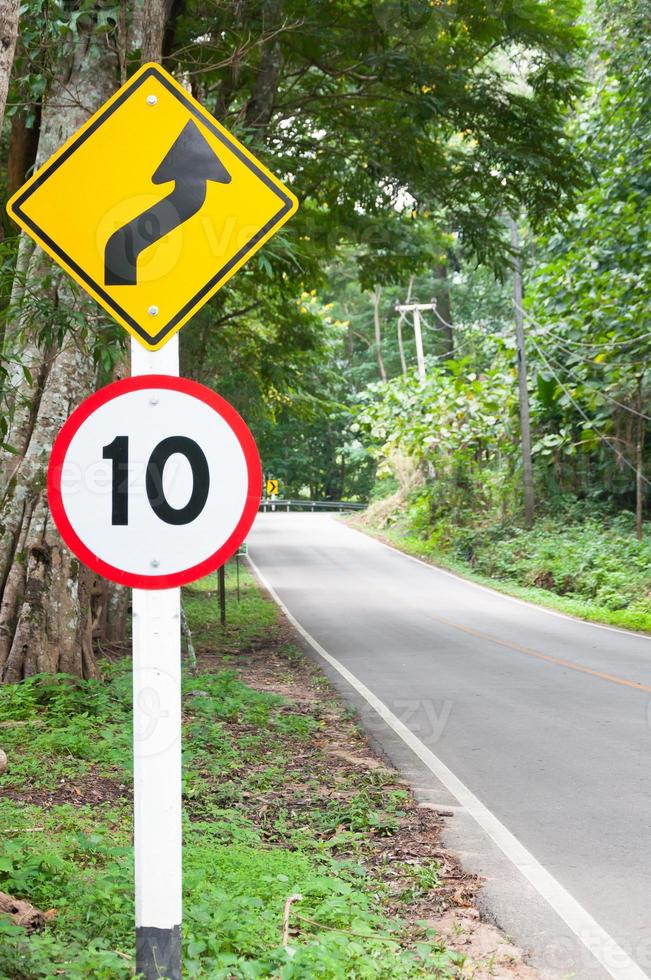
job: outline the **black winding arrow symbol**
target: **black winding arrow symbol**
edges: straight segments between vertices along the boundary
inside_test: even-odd
[[[114,232],[108,240],[105,249],[105,285],[137,285],[137,259],[142,251],[194,215],[204,204],[208,180],[226,184],[232,179],[194,122],[189,120],[151,178],[154,185],[175,181],[175,187],[169,195]]]

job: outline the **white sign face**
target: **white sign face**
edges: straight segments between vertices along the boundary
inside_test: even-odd
[[[53,447],[48,476],[48,491],[53,517],[67,546],[86,564],[106,578],[138,588],[168,588],[192,581],[222,565],[237,549],[247,535],[258,508],[261,492],[261,468],[253,437],[236,411],[215,393],[197,383],[168,376],[149,375],[126,379],[102,389],[81,405],[64,426]]]

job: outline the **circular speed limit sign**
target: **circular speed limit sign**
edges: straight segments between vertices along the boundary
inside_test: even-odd
[[[199,383],[163,375],[143,375],[110,384],[87,399],[66,422],[54,443],[48,473],[48,495],[53,518],[65,543],[80,560],[102,576],[127,586],[149,589],[169,588],[191,582],[221,566],[237,549],[249,531],[260,503],[262,474],[258,453],[251,433],[237,412],[221,397]]]

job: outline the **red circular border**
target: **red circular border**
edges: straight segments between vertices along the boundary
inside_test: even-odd
[[[246,424],[233,407],[219,395],[197,382],[172,376],[151,374],[138,376],[115,382],[101,389],[89,397],[76,409],[63,426],[53,445],[47,476],[48,499],[52,515],[61,536],[68,547],[79,559],[99,575],[126,586],[144,589],[160,589],[176,587],[194,581],[221,566],[233,555],[248,533],[258,511],[262,490],[262,474],[259,456],[254,439]],[[108,402],[127,393],[151,388],[159,388],[177,391],[199,399],[219,414],[232,429],[244,453],[247,468],[248,490],[244,509],[236,527],[225,543],[209,557],[191,568],[165,575],[144,575],[124,571],[105,562],[86,547],[73,528],[66,514],[61,492],[61,480],[64,461],[71,442],[80,427],[95,411]]]

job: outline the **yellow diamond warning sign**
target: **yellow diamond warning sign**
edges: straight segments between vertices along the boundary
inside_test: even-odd
[[[285,223],[298,207],[294,195],[159,65],[145,65],[23,185],[7,205],[10,216],[147,349],[158,349]]]

